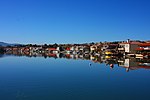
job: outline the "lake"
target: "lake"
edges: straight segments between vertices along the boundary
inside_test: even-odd
[[[131,65],[131,67],[122,67],[118,64],[114,63],[113,62],[114,57],[112,60],[108,59],[104,59],[101,63],[92,61],[93,60],[77,59],[58,58],[48,57],[33,57],[5,55],[0,57],[0,100],[143,100],[149,100],[150,98],[149,92],[150,88],[150,69],[149,71],[150,66],[147,62],[138,63],[139,65],[134,67],[138,61],[139,60],[131,59],[124,60],[124,65]],[[110,62],[112,62],[114,66],[110,66]],[[116,63],[121,63],[121,60],[119,61]],[[127,61],[131,61],[128,64]],[[145,67],[143,67],[145,63]]]

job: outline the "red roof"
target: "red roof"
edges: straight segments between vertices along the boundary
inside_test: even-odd
[[[13,50],[18,50],[18,48],[13,48]]]
[[[68,47],[67,46],[66,50],[70,51],[70,48]]]
[[[150,50],[150,48],[137,48],[134,50]]]
[[[134,50],[144,50],[144,48],[137,48]]]
[[[150,46],[150,43],[143,43],[139,44],[139,46],[145,47]]]
[[[55,48],[48,48],[48,50],[52,51],[53,50],[58,50]]]

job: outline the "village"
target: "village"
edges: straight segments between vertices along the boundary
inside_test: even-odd
[[[114,66],[112,65],[116,64],[121,67],[125,68],[128,73],[129,70],[133,70],[141,68],[148,69],[150,69],[149,65],[150,61],[149,59],[150,57],[150,42],[148,41],[140,41],[130,40],[128,39],[127,41],[115,42],[107,42],[101,43],[103,42],[98,43],[74,44],[60,44],[46,45],[48,44],[40,45],[31,45],[33,44],[23,45],[11,46],[1,47],[1,54],[3,50],[3,54],[8,55],[20,56],[35,57],[42,57],[47,58],[47,57],[51,58],[51,57],[56,59],[58,58],[62,58],[78,60],[90,60],[95,63],[105,63],[107,67],[108,64],[112,70]]]
[[[77,54],[80,55],[87,55],[89,54],[93,56],[99,56],[103,55],[112,57],[113,56],[123,56],[128,57],[145,58],[149,58],[150,56],[150,41],[140,41],[130,40],[128,39],[127,41],[113,42],[104,42],[94,43],[76,44],[60,44],[46,45],[48,44],[40,45],[34,45],[30,44],[26,45],[21,45],[13,46],[1,47],[6,54],[18,54],[33,55],[40,54],[50,56],[48,55],[53,55],[64,54],[72,56]]]

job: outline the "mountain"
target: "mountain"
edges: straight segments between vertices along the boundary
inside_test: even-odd
[[[0,42],[0,46],[8,46],[9,44],[8,43]]]
[[[6,47],[4,46],[11,46],[20,45],[22,44],[13,44],[2,42],[0,42],[0,46]]]

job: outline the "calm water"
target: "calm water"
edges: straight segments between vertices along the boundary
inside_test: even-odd
[[[34,58],[34,57],[29,58],[29,57],[8,56],[0,58],[0,100],[128,100],[150,100],[150,94],[149,96],[150,86],[150,70],[143,69],[133,70],[126,73],[125,68],[120,67],[115,64],[113,69],[111,69],[103,63],[102,64],[96,63],[91,62],[93,61],[87,60],[78,60],[59,58],[58,59],[52,58],[48,58],[46,59],[42,57],[38,57]],[[90,63],[93,65],[89,66],[89,64]]]

